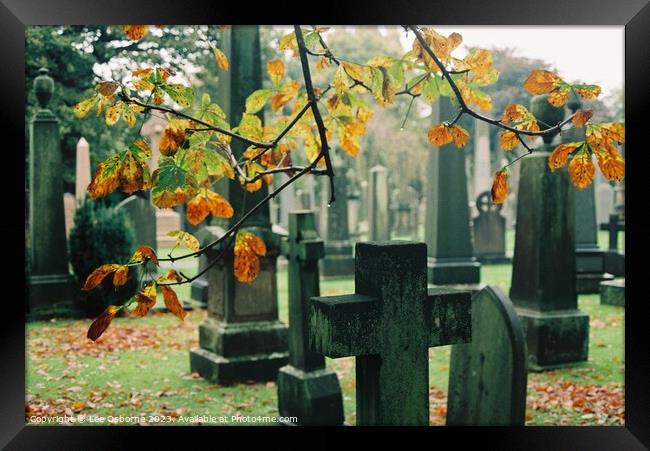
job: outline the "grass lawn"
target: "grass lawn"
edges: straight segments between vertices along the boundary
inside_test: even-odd
[[[86,415],[86,420],[103,418],[102,424],[107,424],[110,417],[129,417],[142,423],[159,423],[163,420],[174,419],[170,424],[252,424],[232,422],[231,415],[270,416],[278,415],[275,383],[259,384],[245,383],[232,386],[215,385],[189,372],[189,349],[198,345],[198,325],[206,312],[194,309],[182,323],[170,314],[154,313],[145,318],[117,318],[97,344],[84,338],[91,320],[56,320],[27,323],[27,417]],[[579,308],[590,315],[589,361],[571,368],[529,375],[526,425],[623,424],[624,418],[624,308],[599,305],[599,295],[580,295]],[[430,421],[432,425],[443,425],[445,421],[449,363],[451,346],[430,349]],[[337,373],[343,390],[346,422],[355,425],[355,374],[353,357],[327,361]],[[511,272],[511,265],[483,265],[481,277],[483,282],[496,285],[508,294]],[[353,279],[338,279],[321,282],[321,294],[328,295],[354,292]],[[287,272],[281,269],[278,274],[280,320],[287,322]],[[189,286],[177,288],[180,299],[189,299]],[[182,269],[187,276],[197,274],[195,266]],[[606,247],[606,232],[599,234],[601,248]],[[192,416],[217,416],[213,423]],[[513,240],[509,232],[508,245],[512,252]],[[160,248],[159,255],[166,255],[166,251]]]

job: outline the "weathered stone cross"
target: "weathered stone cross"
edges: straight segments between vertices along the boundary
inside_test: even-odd
[[[431,289],[427,294],[427,249],[424,243],[391,241],[360,243],[356,244],[355,269],[355,294],[351,295],[311,298],[309,317],[309,339],[312,350],[332,358],[356,356],[356,402],[357,425],[429,425],[429,402],[428,347],[471,342],[471,297],[469,292],[442,288]]]

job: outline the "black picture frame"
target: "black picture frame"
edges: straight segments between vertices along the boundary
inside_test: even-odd
[[[450,25],[616,25],[625,26],[625,102],[628,205],[637,205],[637,193],[643,193],[644,157],[649,152],[643,146],[645,112],[650,102],[648,85],[650,81],[650,7],[647,0],[608,1],[512,0],[495,2],[470,0],[392,2],[385,0],[355,2],[336,0],[292,6],[281,2],[251,3],[251,8],[238,3],[156,0],[126,0],[95,2],[79,0],[0,0],[0,84],[0,127],[3,131],[5,176],[16,174],[20,179],[25,156],[16,149],[24,149],[25,70],[25,27],[29,25],[155,23],[195,24],[212,23],[277,23],[384,24],[407,23]],[[625,402],[626,418],[624,427],[569,427],[376,429],[370,431],[375,438],[393,434],[408,447],[418,442],[412,434],[433,434],[422,438],[436,448],[441,437],[452,439],[456,447],[472,437],[491,449],[550,449],[629,450],[650,448],[650,357],[647,321],[642,312],[646,250],[647,221],[641,208],[628,208],[625,212],[629,247],[627,251],[628,298],[625,322]],[[2,302],[0,401],[0,445],[9,449],[124,449],[138,435],[146,434],[148,444],[169,439],[172,433],[188,446],[201,446],[187,429],[167,428],[51,427],[25,427],[25,303],[7,294]],[[19,236],[24,230],[20,220],[24,212],[24,195],[5,187],[4,208],[11,214],[4,214],[0,230],[4,237]],[[198,440],[216,440],[213,446],[227,446],[224,434],[236,433],[241,444],[247,444],[250,437],[238,428],[193,428],[191,433],[203,436]],[[259,428],[269,443],[284,447],[287,443],[300,444],[287,437],[267,438],[267,434],[289,433],[298,428]],[[318,432],[309,443],[323,446],[331,439],[336,447],[348,437],[337,437],[330,430]],[[16,243],[16,255],[10,257],[17,269],[25,255],[17,238],[7,239]],[[339,428],[346,436],[367,432],[362,428]],[[15,188],[21,181],[6,182]],[[7,171],[8,164],[16,169]]]

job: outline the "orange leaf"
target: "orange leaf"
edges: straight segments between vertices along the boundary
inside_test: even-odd
[[[105,264],[96,269],[88,276],[82,289],[84,291],[88,291],[92,289],[101,283],[105,277],[121,268],[123,266],[116,264]]]
[[[213,52],[217,65],[221,70],[226,71],[229,69],[229,62],[227,57],[223,51],[216,47],[214,47]]]
[[[166,156],[173,156],[181,145],[185,142],[185,128],[187,128],[187,121],[170,121],[165,128],[161,136],[159,143],[159,149],[161,153]]]
[[[623,158],[616,148],[610,145],[605,149],[596,149],[596,155],[598,164],[604,176],[607,180],[616,180],[620,181],[624,179],[625,173],[625,163]]]
[[[458,147],[456,148],[461,148],[465,146],[469,138],[469,133],[463,128],[457,125],[454,125],[450,127],[454,143]]]
[[[583,142],[572,142],[570,143],[563,143],[557,146],[552,152],[549,156],[548,161],[549,168],[553,171],[564,166],[567,163],[568,155],[584,144]]]
[[[452,141],[453,137],[451,132],[447,126],[443,124],[439,124],[430,128],[428,132],[428,139],[432,146],[437,147],[450,143]]]
[[[552,105],[558,108],[565,105],[569,95],[570,91],[568,88],[557,88],[550,92],[547,101]]]
[[[593,111],[591,110],[578,110],[575,114],[572,120],[573,125],[577,128],[581,128],[584,127],[585,123],[593,116]]]
[[[260,261],[258,255],[266,255],[266,247],[263,240],[249,232],[239,232],[236,237],[234,253],[235,254],[234,265],[234,274],[238,281],[251,283],[255,280],[260,269]]]
[[[120,308],[114,305],[109,305],[101,315],[95,319],[89,328],[87,333],[87,337],[92,340],[95,341],[102,335],[109,326]]]
[[[561,80],[562,79],[552,72],[544,70],[533,70],[525,82],[523,86],[530,94],[537,95],[547,93],[554,89]]]
[[[155,282],[146,287],[138,293],[137,298],[137,306],[133,311],[133,315],[137,317],[144,317],[149,311],[156,303],[156,299],[157,295]]]
[[[509,131],[511,130],[507,130],[499,133],[499,143],[501,148],[506,151],[509,151],[517,147],[520,142],[515,132]]]
[[[136,250],[129,261],[129,263],[133,263],[140,262],[147,258],[153,263],[157,266],[159,266],[158,260],[154,250],[150,246],[144,245],[140,245]]]
[[[166,285],[160,285],[166,307],[176,316],[183,321],[187,313],[183,308],[178,299],[176,294],[172,288]]]
[[[127,37],[131,40],[139,40],[147,34],[148,30],[148,25],[124,25],[122,28]]]
[[[502,122],[517,122],[521,120],[526,116],[530,114],[527,108],[519,104],[509,104],[505,109],[502,118]]]
[[[210,212],[216,217],[227,218],[233,217],[234,211],[229,202],[219,194],[205,188],[202,188],[198,194],[187,203],[187,209],[186,216],[189,222],[193,225],[197,225],[205,219]]]
[[[118,270],[117,268],[113,278],[113,285],[116,287],[124,285],[127,282],[129,267],[124,265],[120,265]]]
[[[573,184],[580,189],[584,189],[592,183],[595,171],[595,167],[592,161],[590,153],[584,148],[578,154],[577,153],[569,164],[568,168]]]
[[[271,81],[273,85],[278,85],[284,76],[285,74],[285,66],[282,60],[278,59],[273,59],[267,63],[267,72]]]
[[[506,170],[501,170],[496,172],[491,191],[492,199],[494,204],[502,204],[505,200],[508,194],[508,182],[507,180],[508,174]]]

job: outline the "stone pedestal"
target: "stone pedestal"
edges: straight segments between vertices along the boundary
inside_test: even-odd
[[[427,173],[427,206],[425,238],[428,250],[428,282],[437,285],[466,284],[478,284],[480,280],[480,263],[475,259],[471,238],[468,204],[467,179],[465,167],[465,152],[457,150],[452,143],[430,150]],[[439,102],[440,108],[439,113],[434,105],[434,123],[454,118],[455,110],[447,97],[441,97]]]
[[[206,274],[208,286],[208,316],[199,327],[199,348],[190,351],[190,365],[192,369],[213,382],[225,384],[247,381],[266,381],[275,380],[278,369],[288,362],[287,337],[287,327],[278,320],[276,268],[276,261],[280,251],[280,239],[272,230],[268,203],[245,221],[243,228],[261,238],[266,243],[267,255],[260,258],[261,268],[256,280],[251,283],[238,282],[233,275],[233,240],[224,240],[223,246],[216,246],[206,253],[206,262],[217,261]],[[244,110],[246,97],[252,92],[262,87],[262,75],[258,26],[235,26],[223,32],[219,45],[228,57],[231,64],[230,70],[220,74],[219,104],[224,110],[232,126],[237,125]],[[232,218],[223,222],[223,227],[217,225],[205,227],[205,234],[201,239],[203,245],[219,237],[251,208],[268,194],[268,187],[264,184],[261,189],[253,193],[247,193],[237,181],[222,179],[215,189],[229,200],[235,212]],[[231,147],[236,158],[240,158],[247,146],[233,139]]]
[[[539,146],[533,154],[521,160],[515,244],[512,279],[510,295],[520,317],[527,341],[529,370],[538,371],[570,365],[588,360],[589,316],[577,309],[575,240],[575,189],[566,170],[551,172],[548,166],[548,156],[556,144],[551,144],[553,138],[546,136],[544,146]],[[549,124],[554,124],[562,120],[564,112],[549,105],[545,96],[537,96],[532,99],[531,111],[539,120]]]
[[[42,68],[33,83],[40,107],[29,125],[29,227],[31,271],[29,275],[28,284],[29,299],[28,303],[29,315],[35,317],[50,311],[74,310],[73,301],[73,286],[68,267],[63,196],[62,157],[60,148],[59,121],[47,107],[54,88],[54,83],[47,70]]]

